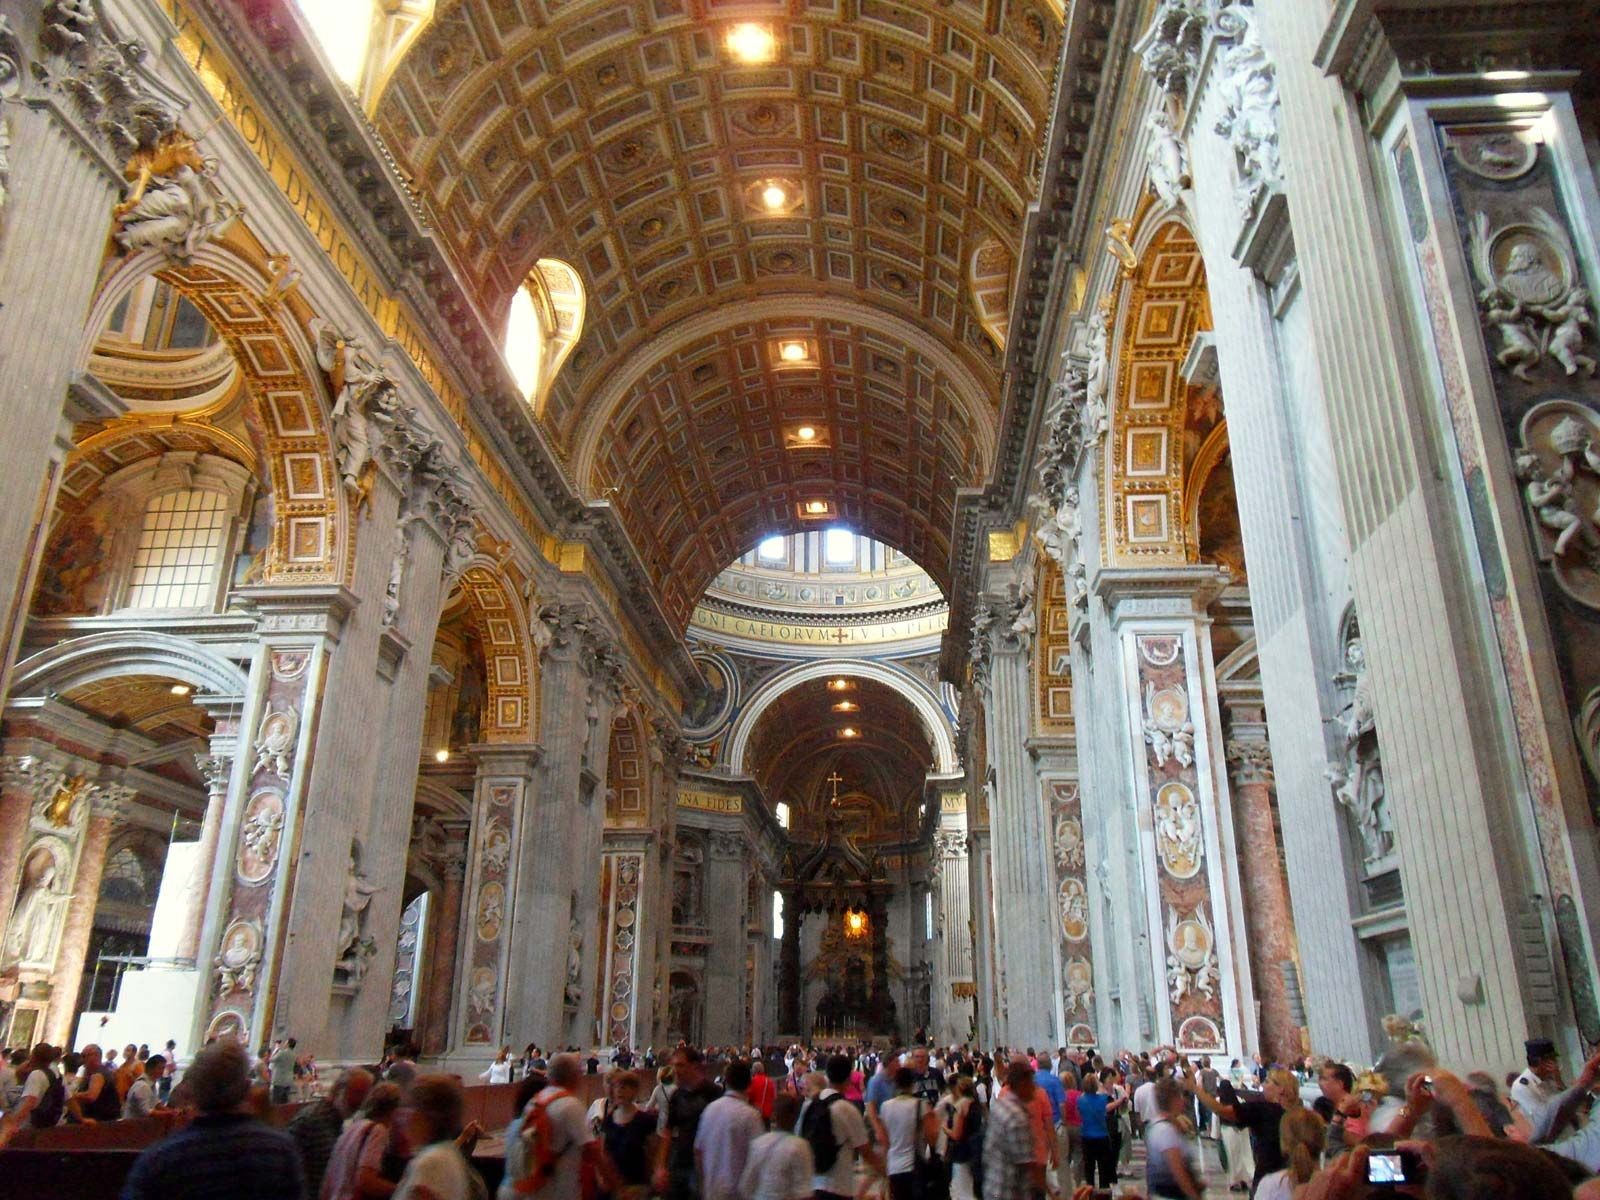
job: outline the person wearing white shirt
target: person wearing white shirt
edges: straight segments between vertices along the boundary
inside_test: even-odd
[[[166,1065],[163,1055],[152,1055],[145,1063],[145,1070],[132,1081],[123,1103],[122,1119],[134,1119],[149,1116],[154,1110],[157,1103],[156,1090],[151,1078],[160,1078]]]
[[[918,1164],[937,1137],[938,1129],[937,1117],[913,1092],[918,1077],[912,1069],[902,1067],[896,1073],[894,1080],[896,1094],[880,1108],[879,1119],[887,1140],[886,1164],[891,1200],[914,1200],[918,1190]]]
[[[752,1073],[748,1062],[740,1060],[729,1065],[724,1078],[725,1094],[708,1105],[701,1116],[696,1132],[694,1149],[703,1200],[733,1200],[738,1194],[752,1144],[763,1133],[764,1124],[760,1114],[747,1098]]]
[[[774,1099],[774,1130],[761,1136],[752,1143],[740,1181],[739,1192],[743,1200],[812,1200],[814,1160],[809,1144],[802,1138],[790,1132],[798,1116],[800,1105],[797,1096],[780,1092]]]
[[[510,1056],[510,1048],[506,1046],[501,1048],[497,1056],[485,1071],[481,1072],[479,1078],[492,1085],[497,1084],[506,1084],[512,1082],[513,1063]]]

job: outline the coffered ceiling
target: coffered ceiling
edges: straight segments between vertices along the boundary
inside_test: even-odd
[[[913,707],[894,688],[870,679],[852,678],[846,691],[833,691],[822,678],[799,685],[776,700],[762,715],[751,735],[742,768],[756,778],[771,801],[789,803],[794,836],[802,840],[821,837],[824,808],[833,790],[827,777],[838,772],[840,797],[855,796],[860,815],[852,821],[858,833],[891,841],[917,835],[917,805],[935,754],[927,731]],[[843,701],[856,706],[851,712],[839,712],[833,707]],[[845,728],[855,731],[854,738],[840,735]]]
[[[811,478],[827,483],[841,517],[913,556],[937,576],[944,569],[955,487],[979,483],[992,458],[1006,283],[1038,172],[1039,114],[1046,113],[1063,27],[1051,0],[634,0],[441,0],[434,20],[400,64],[375,118],[485,310],[497,320],[538,258],[564,258],[580,272],[589,295],[586,329],[539,416],[590,498],[610,493],[680,623],[707,580],[760,535],[794,528],[794,502]],[[783,459],[780,429],[795,413],[824,423],[830,438],[819,469]],[[738,62],[726,42],[737,22],[754,22],[775,35],[771,62]],[[773,369],[774,338],[799,331],[812,339],[812,378]]]

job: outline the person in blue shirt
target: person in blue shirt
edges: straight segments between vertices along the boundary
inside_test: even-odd
[[[1116,1156],[1111,1143],[1108,1115],[1126,1102],[1125,1097],[1113,1100],[1100,1091],[1099,1079],[1091,1072],[1087,1072],[1082,1082],[1082,1093],[1078,1098],[1078,1109],[1082,1122],[1082,1147],[1086,1185],[1109,1188],[1115,1185],[1117,1173]]]

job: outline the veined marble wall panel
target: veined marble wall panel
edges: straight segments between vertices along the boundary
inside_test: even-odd
[[[465,926],[470,942],[464,957],[466,972],[461,1038],[464,1047],[494,1048],[503,1042],[504,1028],[505,947],[511,931],[510,910],[513,901],[512,848],[521,837],[522,788],[516,780],[480,783],[473,825],[471,890]]]
[[[1080,784],[1074,779],[1046,778],[1041,781],[1049,802],[1057,902],[1060,919],[1060,992],[1066,1031],[1066,1045],[1086,1048],[1097,1044],[1094,1015],[1095,993],[1094,956],[1091,932],[1093,920],[1093,896],[1089,886]]]
[[[1180,627],[1142,625],[1123,628],[1124,666],[1127,676],[1129,715],[1146,743],[1135,764],[1149,931],[1155,972],[1165,985],[1165,996],[1157,1011],[1161,1040],[1191,1053],[1240,1053],[1243,1045],[1238,1008],[1234,1001],[1232,972],[1238,971],[1222,868],[1222,850],[1215,785],[1203,757],[1207,735],[1193,633]]]

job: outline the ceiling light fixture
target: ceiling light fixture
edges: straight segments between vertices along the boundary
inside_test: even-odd
[[[855,703],[849,700],[845,700],[833,705],[833,710],[837,712],[853,712],[858,710],[859,706]]]
[[[435,753],[435,760],[440,763],[444,763],[448,761],[450,757],[450,752],[448,748],[440,748]]]
[[[174,683],[170,689],[170,694],[177,696],[186,696],[190,694],[192,690],[190,685],[179,683]]]
[[[840,736],[847,739],[855,738],[859,735],[857,730],[852,727],[847,726],[840,729]]]
[[[811,441],[815,439],[817,435],[816,429],[812,426],[808,425],[800,426],[796,431],[796,437],[801,441]]]
[[[768,27],[752,23],[743,23],[733,27],[728,33],[726,44],[729,51],[739,62],[750,64],[758,64],[770,62],[776,57],[777,45],[776,37]]]
[[[788,203],[788,195],[784,188],[777,184],[769,184],[761,191],[761,198],[764,205],[769,211],[779,211]]]
[[[851,685],[848,679],[842,678],[836,678],[829,681],[827,685],[828,689],[834,691],[844,691],[849,689]]]
[[[804,342],[794,341],[780,343],[779,351],[780,357],[784,362],[795,363],[802,361],[807,357],[807,350]]]
[[[828,511],[827,502],[822,500],[813,500],[806,502],[805,508],[807,513],[813,515],[825,515]]]

